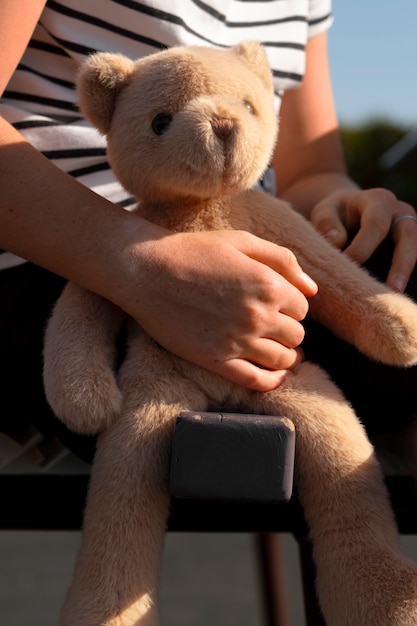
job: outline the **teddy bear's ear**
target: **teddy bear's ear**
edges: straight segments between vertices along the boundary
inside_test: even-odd
[[[231,50],[234,54],[238,55],[241,60],[247,64],[253,73],[259,77],[264,84],[269,90],[273,90],[272,75],[268,59],[264,47],[259,42],[252,40],[246,40],[232,47]]]
[[[89,120],[101,133],[106,134],[109,129],[117,96],[123,87],[129,82],[134,66],[133,61],[121,54],[103,53],[96,53],[89,58],[80,69],[77,81],[77,88],[79,96],[79,105],[81,110]]]

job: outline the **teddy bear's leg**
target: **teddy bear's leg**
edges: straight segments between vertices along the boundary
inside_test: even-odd
[[[250,407],[260,413],[285,415],[294,421],[296,430],[296,484],[310,530],[317,569],[317,582],[319,598],[327,626],[411,626],[417,624],[417,567],[400,553],[396,526],[378,462],[361,424],[341,393],[321,369],[310,363],[302,363],[295,371],[285,386],[275,392],[255,395],[256,402]]]
[[[60,626],[155,626],[159,625],[158,608],[159,570],[169,506],[168,482],[170,445],[175,419],[181,410],[191,408],[203,411],[207,405],[206,398],[182,378],[171,372],[165,379],[151,377],[147,380],[136,379],[135,384],[139,390],[140,410],[135,409],[138,399],[133,392],[127,400],[124,413],[111,429],[100,435],[87,502],[82,539],[73,581],[62,611]]]

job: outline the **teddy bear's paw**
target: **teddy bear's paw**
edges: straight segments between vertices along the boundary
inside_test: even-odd
[[[415,626],[417,622],[417,566],[406,558],[386,549],[386,552],[372,551],[367,554],[363,553],[352,562],[345,576],[338,576],[340,582],[339,593],[332,585],[332,580],[326,575],[327,587],[323,589],[323,580],[319,585],[319,594],[322,599],[323,612],[328,626]]]
[[[366,325],[368,335],[366,339],[367,346],[366,353],[377,360],[389,365],[400,366],[409,366],[417,364],[417,305],[407,297],[400,294],[390,293],[382,293],[375,296],[373,310]]]
[[[151,598],[146,593],[137,601],[122,609],[118,609],[120,602],[109,590],[105,599],[99,596],[99,598],[94,598],[93,602],[85,596],[85,592],[72,594],[68,595],[61,613],[60,618],[59,626],[160,626],[160,621],[158,613],[158,608],[153,598]],[[110,605],[113,599],[115,606]]]
[[[110,427],[120,414],[122,399],[120,391],[117,386],[113,373],[105,370],[77,378],[75,382],[57,386],[45,384],[45,390],[48,401],[56,415],[71,430],[83,434],[95,434]]]

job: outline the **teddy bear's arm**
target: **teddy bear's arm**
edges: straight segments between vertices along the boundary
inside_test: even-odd
[[[313,227],[311,223],[285,203],[253,189],[246,195],[245,206],[253,233],[289,248],[294,252],[303,268],[318,284],[318,294],[311,299],[310,310],[312,316],[334,332],[338,336],[351,343],[370,358],[392,365],[409,366],[417,363],[417,305],[404,295],[395,293],[372,277],[362,268],[334,247]]]
[[[84,433],[95,433],[108,426],[117,416],[120,410],[121,398],[114,371],[116,337],[125,317],[124,313],[111,303],[96,295],[72,283],[68,283],[56,304],[46,330],[44,349],[44,383],[47,399],[57,416],[72,430]]]

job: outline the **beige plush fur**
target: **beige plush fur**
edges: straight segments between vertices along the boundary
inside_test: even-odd
[[[328,626],[411,626],[417,624],[417,567],[399,553],[397,531],[379,467],[362,425],[341,393],[322,370],[307,361],[297,367],[282,387],[271,393],[258,393],[239,387],[166,352],[130,320],[128,354],[117,376],[113,375],[114,339],[125,317],[114,305],[70,283],[57,303],[47,330],[45,349],[45,383],[48,399],[60,418],[74,431],[100,432],[86,510],[82,542],[71,587],[61,617],[61,626],[156,626],[158,622],[158,575],[169,504],[167,484],[170,443],[175,417],[182,410],[204,411],[208,408],[290,416],[296,426],[296,485],[313,538],[320,602]],[[123,185],[141,201],[136,213],[173,230],[244,229],[293,249],[304,269],[319,283],[319,294],[311,300],[311,315],[369,356],[390,364],[405,366],[417,363],[417,307],[404,296],[392,293],[325,241],[306,220],[282,202],[251,188],[267,166],[276,138],[271,76],[263,49],[255,42],[245,42],[227,51],[204,48],[173,48],[134,62],[118,55],[98,54],[90,58],[81,71],[78,86],[82,111],[108,139],[110,162]],[[160,113],[173,117],[161,134],[154,133],[151,122]]]

